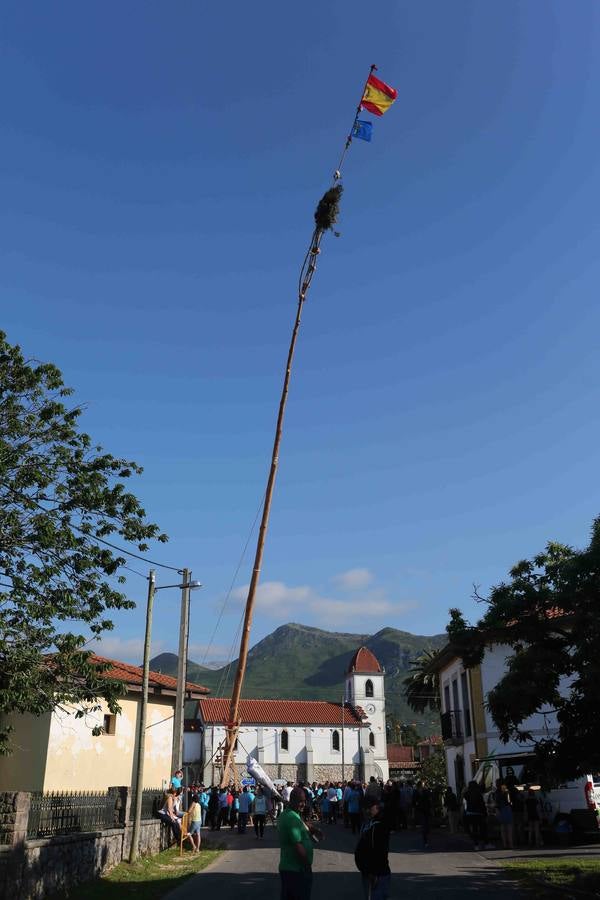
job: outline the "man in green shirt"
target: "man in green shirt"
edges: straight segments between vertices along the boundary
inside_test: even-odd
[[[277,823],[280,845],[280,858],[279,869],[281,881],[281,900],[310,900],[312,885],[312,866],[314,847],[311,833],[320,838],[323,834],[312,826],[305,824],[301,817],[306,803],[305,792],[300,788],[293,788],[288,806],[279,817]]]

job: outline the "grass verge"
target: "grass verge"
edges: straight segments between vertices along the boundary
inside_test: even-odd
[[[578,897],[600,897],[600,857],[560,857],[556,858],[530,858],[505,862],[504,868],[530,890],[533,897],[537,898]]]
[[[99,879],[78,885],[66,894],[60,895],[60,900],[115,900],[158,900],[203,869],[219,856],[222,850],[211,847],[205,849],[203,844],[201,852],[196,854],[188,850],[180,857],[178,846],[152,856],[141,858],[133,865],[123,862]]]

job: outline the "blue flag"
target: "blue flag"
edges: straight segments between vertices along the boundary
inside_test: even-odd
[[[373,126],[370,121],[362,120],[358,120],[354,128],[353,136],[366,141],[370,142],[372,138],[372,132]]]

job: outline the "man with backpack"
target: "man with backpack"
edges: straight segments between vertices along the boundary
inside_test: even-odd
[[[391,875],[388,856],[389,850],[389,830],[382,817],[382,810],[380,801],[376,799],[367,799],[365,807],[366,820],[361,830],[359,839],[355,852],[355,863],[361,874],[364,897],[368,900],[387,900],[390,891]]]

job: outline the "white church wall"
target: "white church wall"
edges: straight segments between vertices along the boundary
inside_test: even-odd
[[[293,781],[302,780],[340,780],[342,776],[341,729],[330,726],[263,726],[244,725],[240,728],[237,749],[234,756],[238,771],[244,771],[248,754],[255,756],[270,776]],[[360,727],[346,726],[344,730],[344,773],[346,778],[360,777]],[[214,782],[218,777],[218,767],[213,762],[215,751],[225,737],[225,727],[220,725],[208,725],[205,729],[204,748],[205,782]],[[333,733],[337,729],[340,740],[340,750],[333,750]],[[285,729],[288,737],[288,750],[281,748],[281,734]],[[307,754],[307,730],[311,749]]]

